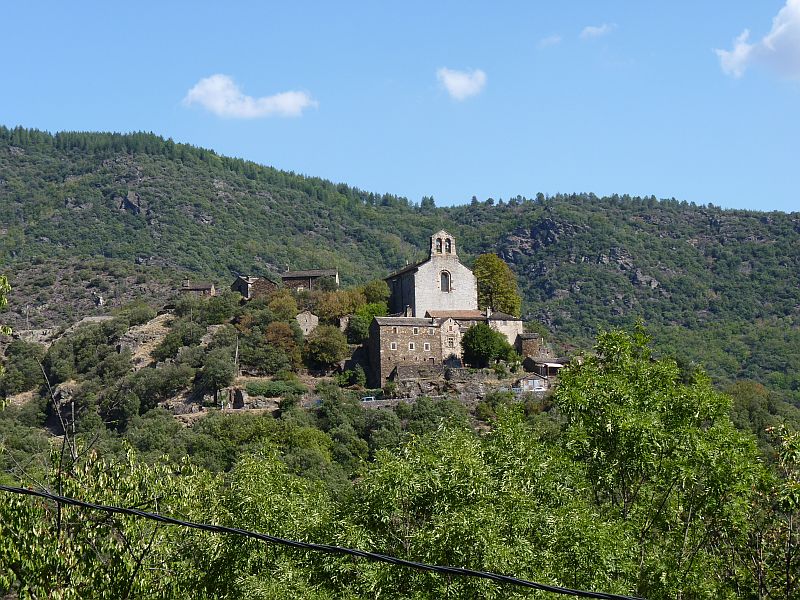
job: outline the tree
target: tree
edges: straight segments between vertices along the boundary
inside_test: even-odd
[[[648,345],[649,339],[640,325],[631,333],[619,330],[599,334],[594,356],[562,371],[554,400],[566,419],[565,444],[575,460],[584,464],[595,504],[620,519],[639,543],[639,594],[647,597],[724,596],[723,588],[717,587],[708,574],[722,564],[738,565],[736,547],[747,537],[749,504],[761,472],[756,459],[754,439],[735,430],[729,417],[730,399],[714,390],[707,376],[699,371],[689,383],[681,383],[681,374],[674,359],[653,359]]]
[[[509,360],[514,358],[514,352],[504,335],[494,330],[485,323],[479,323],[469,328],[462,338],[463,357],[465,362],[470,365],[481,368],[487,367],[493,360]]]
[[[499,256],[492,254],[482,254],[475,260],[473,271],[477,279],[478,291],[478,303],[480,308],[489,308],[518,317],[521,313],[521,299],[518,292],[516,277],[507,264]]]
[[[390,295],[390,291],[387,282],[381,279],[378,279],[370,282],[364,286],[363,291],[367,303],[372,304],[374,303],[387,302]]]
[[[202,387],[215,393],[220,389],[229,385],[233,380],[235,376],[235,366],[229,354],[227,349],[219,349],[211,352],[207,355],[200,373],[199,380]]]
[[[328,325],[320,325],[307,337],[305,350],[308,361],[314,366],[327,369],[346,358],[349,352],[349,349],[345,335],[336,327]]]

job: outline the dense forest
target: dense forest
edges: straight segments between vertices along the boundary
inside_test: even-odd
[[[49,347],[5,336],[0,391],[0,482],[305,541],[358,548],[416,561],[493,571],[550,584],[652,598],[800,598],[800,432],[800,325],[800,214],[733,211],[664,199],[584,194],[485,199],[443,209],[427,196],[417,203],[233,159],[149,134],[50,133],[0,127],[0,271],[12,285],[0,323],[17,329],[64,328],[85,315],[109,315],[110,319],[64,331]],[[0,594],[13,598],[401,598],[550,597],[539,592],[179,528],[0,492]],[[364,404],[364,371],[313,379],[308,372],[326,372],[365,337],[370,318],[387,310],[382,275],[424,255],[430,233],[442,227],[455,234],[458,254],[469,266],[480,253],[497,253],[516,274],[527,324],[577,360],[563,372],[556,393],[542,397],[494,390],[470,408],[452,398],[420,398],[379,409]],[[337,267],[345,289],[299,294],[282,291],[245,305],[231,292],[206,300],[174,297],[182,278],[210,279],[225,288],[237,273],[273,276],[286,268]],[[242,367],[255,374],[243,383],[250,395],[271,399],[270,410],[219,411],[217,394]],[[130,330],[163,318],[164,334],[143,365],[126,345]],[[163,405],[181,393],[202,409],[182,422]],[[307,307],[324,323],[317,334],[303,338],[293,317]],[[493,366],[499,377],[519,367],[508,359]],[[355,315],[344,333],[333,327],[341,315]],[[171,312],[155,314],[169,300]]]

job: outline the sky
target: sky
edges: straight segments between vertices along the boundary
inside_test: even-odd
[[[227,1],[48,2],[28,1],[0,3],[0,124],[53,131],[144,131],[282,169],[419,200],[432,195],[439,206],[479,200],[578,192],[656,196],[733,208],[800,212],[800,0],[720,0],[656,2],[577,0],[570,2],[269,2]]]

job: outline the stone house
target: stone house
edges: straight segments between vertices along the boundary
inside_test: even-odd
[[[319,279],[330,278],[335,282],[337,288],[339,285],[339,275],[337,269],[319,269],[292,271],[287,270],[280,276],[285,287],[298,291],[309,291],[319,288]]]
[[[408,307],[412,317],[422,317],[430,311],[477,310],[477,282],[473,272],[459,261],[454,237],[442,229],[430,237],[429,257],[425,260],[408,266],[384,278],[390,289],[389,312],[393,314],[405,313]]]
[[[213,283],[204,282],[192,283],[189,279],[185,279],[180,289],[181,294],[190,294],[203,297],[204,296],[216,296],[216,289]]]
[[[404,317],[375,317],[371,325],[368,344],[369,348],[371,371],[368,375],[372,385],[382,385],[398,365],[420,365],[425,364],[433,366],[442,364],[442,351],[440,329],[438,321],[432,318]]]
[[[256,298],[266,297],[278,288],[278,284],[270,279],[265,277],[256,277],[239,275],[231,286],[231,290],[240,294],[244,300],[250,300]]]
[[[319,317],[308,310],[306,310],[297,314],[295,318],[304,336],[307,336],[316,329],[319,323]]]

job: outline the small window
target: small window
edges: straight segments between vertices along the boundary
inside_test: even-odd
[[[394,326],[392,328],[392,333],[395,334],[397,333],[397,328],[398,327]]]
[[[413,342],[409,342],[409,347],[408,345],[409,350],[415,350],[415,343]]]
[[[440,280],[441,292],[451,292],[451,280],[449,272],[445,271],[441,272]]]
[[[393,350],[397,350],[397,343],[395,342],[391,342],[390,345],[390,349]]]
[[[424,343],[424,350],[426,351],[430,351],[430,343],[426,343],[428,342]]]
[[[455,346],[455,341],[453,337],[448,337],[448,347],[450,348],[454,348]]]
[[[412,330],[414,335],[418,335],[419,333],[419,328],[417,327],[413,327]]]
[[[434,335],[435,333],[435,331],[433,327],[429,327],[428,330],[428,334],[430,335]]]
[[[445,253],[451,253],[452,249],[451,241],[450,239],[446,239],[445,242]]]

